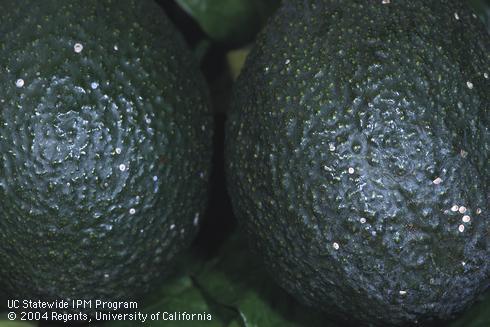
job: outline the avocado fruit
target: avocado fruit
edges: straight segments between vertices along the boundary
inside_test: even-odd
[[[471,304],[488,287],[490,279],[489,216],[490,151],[489,110],[490,38],[484,26],[463,1],[448,0],[420,1],[311,0],[307,1],[286,0],[259,36],[236,83],[226,133],[226,168],[228,188],[237,219],[247,234],[252,248],[258,253],[279,284],[303,302],[347,323],[372,326],[393,326],[436,323],[452,318]]]
[[[210,111],[208,91],[198,65],[182,37],[157,4],[150,0],[89,0],[79,1],[47,0],[39,1],[29,0],[9,1],[1,0],[0,8],[0,286],[11,298],[41,300],[135,300],[141,298],[172,270],[174,258],[190,244],[197,231],[200,217],[206,205],[212,149],[212,115]]]

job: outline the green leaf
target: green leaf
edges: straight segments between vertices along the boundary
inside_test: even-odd
[[[235,50],[229,51],[227,54],[227,60],[232,79],[236,80],[239,75],[242,68],[246,60],[247,55],[248,55],[251,50],[251,49],[252,48],[249,46]]]
[[[229,241],[225,244],[222,251],[217,257],[213,264],[207,265],[196,277],[197,283],[213,298],[224,305],[233,306],[240,314],[243,326],[299,326],[335,326],[324,321],[319,313],[314,312],[298,303],[293,298],[274,283],[264,269],[262,264],[254,255],[250,253],[244,240],[238,235],[233,235]]]
[[[0,327],[32,327],[37,326],[37,323],[33,322],[32,322],[10,321],[7,316],[7,313],[0,313]]]
[[[265,327],[335,326],[321,320],[321,316],[298,303],[290,296],[273,282],[264,270],[261,263],[250,253],[243,239],[234,234],[223,246],[222,250],[213,259],[206,261],[198,255],[190,253],[178,263],[185,269],[183,276],[170,279],[163,285],[160,290],[151,296],[151,304],[142,309],[144,313],[168,312],[211,313],[213,321],[153,321],[145,323],[145,326],[192,326],[231,327]],[[113,322],[106,326],[117,327],[134,326],[135,322]]]
[[[269,17],[279,5],[280,0],[175,0],[178,4],[196,20],[201,27],[209,36],[213,40],[230,44],[234,46],[241,45],[251,41]]]
[[[191,278],[187,275],[182,276],[176,276],[166,281],[158,291],[150,296],[145,302],[149,300],[155,300],[150,304],[143,308],[142,312],[150,315],[159,312],[161,313],[166,312],[170,314],[182,312],[203,314],[212,312],[204,299],[202,294],[195,286]],[[104,326],[114,327],[149,326],[153,327],[162,326],[179,326],[183,327],[200,325],[211,327],[221,327],[220,322],[215,319],[210,321],[165,320],[161,319],[153,321],[148,320],[144,323],[139,324],[132,321],[120,321],[104,324]],[[186,261],[182,259],[182,264]]]
[[[20,322],[4,320],[0,320],[0,327],[32,327],[37,325],[31,323],[25,322]]]

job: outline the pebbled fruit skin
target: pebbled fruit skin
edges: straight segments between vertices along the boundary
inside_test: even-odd
[[[190,243],[196,233],[199,216],[205,207],[211,155],[212,121],[205,82],[183,39],[159,7],[151,0],[17,1],[2,1],[0,9],[0,285],[12,297],[23,299],[71,299],[134,300],[147,292],[173,265],[171,260]]]
[[[228,186],[235,212],[256,251],[261,254],[271,273],[283,287],[302,301],[344,320],[372,326],[402,325],[449,319],[472,303],[489,285],[490,177],[489,89],[490,59],[490,39],[483,26],[461,1],[392,1],[386,4],[381,1],[324,1],[287,1],[260,36],[235,86],[234,102],[227,126],[226,154]]]

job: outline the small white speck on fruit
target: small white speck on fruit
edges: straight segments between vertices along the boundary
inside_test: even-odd
[[[118,51],[118,46],[116,45],[114,45],[113,49],[116,51]]]
[[[488,79],[489,78],[489,74],[485,72],[483,75],[485,79]]]
[[[477,15],[473,13],[472,12],[472,17],[475,18],[477,18]]]
[[[467,86],[469,89],[473,89],[473,83],[471,81],[467,81]]]
[[[355,171],[353,167],[349,167],[348,169],[348,173],[350,174],[354,174]]]
[[[330,143],[329,146],[329,150],[331,151],[335,151],[336,148],[334,144],[332,143]]]
[[[482,211],[481,208],[477,208],[476,210],[476,214],[478,215],[481,214]]]
[[[196,213],[194,217],[193,224],[194,226],[198,226],[199,222],[199,215],[200,217],[199,213]]]
[[[462,158],[466,158],[468,154],[469,153],[464,150],[462,148],[460,151],[460,154]]]
[[[153,181],[155,181],[155,183],[158,179],[158,177],[157,176],[153,176]]]
[[[75,53],[81,53],[83,49],[83,45],[81,43],[77,43],[74,45],[74,49]]]
[[[340,247],[338,243],[336,242],[333,243],[333,248],[336,250],[338,250]]]
[[[440,177],[437,177],[437,178],[433,180],[433,184],[438,185],[443,181]]]
[[[451,211],[456,212],[459,210],[459,206],[458,205],[454,205],[451,207]]]
[[[91,84],[91,88],[95,90],[96,89],[98,88],[99,84],[96,82],[92,82]]]
[[[455,12],[454,15],[455,19],[459,20],[459,16],[457,12]]]
[[[458,228],[459,232],[462,232],[460,233],[464,232],[465,228],[465,226],[461,224],[461,226],[460,224]]]
[[[202,125],[201,128],[202,131],[205,131],[206,130],[206,126],[204,125]]]
[[[16,86],[20,88],[24,86],[24,80],[22,79],[17,79],[15,83]]]
[[[469,217],[471,216],[465,215],[462,217],[462,221],[465,223],[466,223],[470,222],[471,218]]]
[[[462,266],[465,266],[466,264],[467,263],[463,261],[461,262]]]
[[[104,278],[106,278],[106,279],[110,277],[110,275],[106,273],[104,274]]]
[[[467,208],[466,210],[466,207],[463,206],[459,207],[459,211],[458,209],[459,213],[461,213],[462,214],[466,212]]]
[[[131,215],[135,214],[136,210],[134,208],[130,208],[129,212]]]
[[[285,62],[286,66],[287,65],[290,63],[290,59],[287,59]]]
[[[115,151],[117,154],[121,154],[122,151],[121,148],[117,147],[115,150]]]
[[[270,68],[269,67],[265,67],[264,70],[266,73],[269,72]]]
[[[366,223],[366,218],[360,218],[360,223],[362,224]]]
[[[200,172],[199,175],[199,176],[202,180],[205,176],[204,172]]]
[[[83,90],[83,88],[79,86],[75,86],[74,88],[77,92],[85,94],[86,92],[84,88]]]
[[[390,0],[382,0],[382,4],[389,4],[390,2]]]
[[[407,291],[403,290],[400,290],[399,293],[400,295],[404,295],[407,294]]]
[[[126,170],[126,166],[124,164],[120,164],[119,166],[119,170],[121,171],[125,171]]]
[[[171,224],[170,226],[170,230],[172,230],[176,227],[175,224]]]

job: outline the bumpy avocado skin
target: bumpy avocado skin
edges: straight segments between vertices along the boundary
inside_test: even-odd
[[[123,299],[135,300],[150,289],[173,266],[172,259],[189,244],[196,233],[199,217],[205,206],[211,155],[212,122],[205,82],[182,38],[159,7],[152,0],[88,0],[80,1],[46,0],[40,1],[20,0],[14,2],[1,0],[0,8],[0,284],[11,298],[51,300],[56,299],[116,300]]]
[[[252,247],[261,254],[270,271],[282,286],[304,302],[342,319],[373,326],[402,325],[449,319],[472,303],[488,287],[490,254],[488,246],[490,226],[489,204],[490,154],[489,111],[490,38],[480,21],[459,1],[324,1],[287,1],[260,36],[235,87],[233,110],[228,121],[226,147],[228,186],[235,212],[250,238]]]

